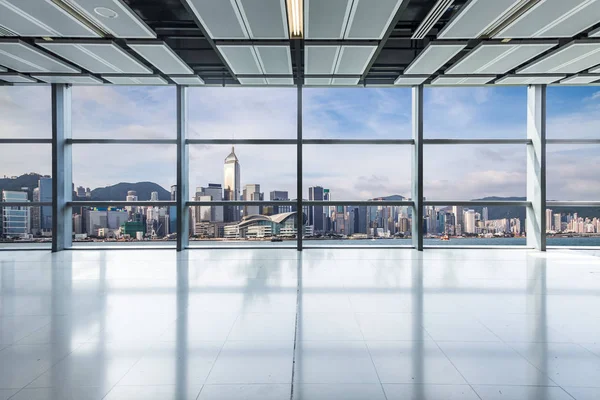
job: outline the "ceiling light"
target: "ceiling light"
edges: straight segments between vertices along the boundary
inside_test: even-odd
[[[551,84],[561,79],[565,79],[565,75],[508,75],[501,78],[496,81],[495,84],[500,85],[520,85],[543,84]]]
[[[287,0],[287,12],[288,18],[289,34],[291,39],[298,39],[303,37],[303,0]]]
[[[448,41],[442,42],[438,41],[436,42],[432,42],[422,51],[419,54],[404,71],[404,75],[411,74],[425,75],[434,73],[459,53],[466,46],[466,42],[454,42]]]
[[[118,17],[118,13],[115,11],[109,8],[105,7],[94,7],[94,12],[98,15],[102,17],[111,19],[116,18]]]
[[[396,85],[405,86],[414,86],[422,84],[429,78],[429,75],[421,75],[423,76],[415,75],[411,75],[409,76],[405,75],[401,75],[395,80],[394,84]]]

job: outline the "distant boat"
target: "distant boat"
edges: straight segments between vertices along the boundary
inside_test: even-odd
[[[283,240],[282,238],[278,237],[273,237],[269,240],[272,242],[282,242]]]
[[[448,235],[446,234],[445,234],[439,238],[443,241],[449,241],[450,239]]]

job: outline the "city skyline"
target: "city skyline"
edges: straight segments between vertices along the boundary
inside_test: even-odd
[[[254,138],[295,138],[295,89],[253,88],[198,88],[190,90],[190,137],[231,139]],[[425,148],[425,197],[432,199],[470,199],[488,196],[525,196],[525,145],[474,146],[431,146]],[[410,138],[410,89],[305,89],[304,138]],[[73,136],[80,138],[173,138],[175,134],[175,97],[173,87],[74,87]],[[338,146],[304,145],[304,182],[316,181],[335,192],[337,199],[362,200],[388,193],[408,194],[410,190],[410,146]],[[425,88],[425,136],[448,138],[525,138],[525,88]],[[118,182],[153,181],[166,188],[175,181],[176,163],[175,145],[73,145],[73,180],[91,187],[102,187]],[[600,189],[593,169],[600,154],[600,146],[576,145],[548,145],[548,198],[564,200],[594,200],[600,197]],[[595,138],[595,127],[599,124],[600,91],[593,87],[548,87],[548,137]],[[0,135],[4,137],[51,137],[50,92],[48,87],[2,87],[0,91],[0,114],[5,125]],[[271,189],[286,190],[295,198],[296,146],[246,146],[239,146],[246,168],[244,180],[250,184],[260,180],[266,193]],[[2,175],[16,175],[28,171],[49,174],[51,169],[50,145],[25,145],[13,144],[0,150]],[[230,145],[190,145],[190,188],[200,183],[216,181],[222,173],[213,161],[222,158],[222,148]]]

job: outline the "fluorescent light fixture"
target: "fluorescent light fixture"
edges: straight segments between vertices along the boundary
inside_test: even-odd
[[[82,14],[96,25],[109,34],[115,37],[122,38],[129,38],[152,39],[156,38],[155,32],[147,26],[139,16],[133,11],[121,0],[62,0],[75,10]]]
[[[102,75],[102,78],[114,84],[119,85],[167,85],[168,83],[165,79],[158,75],[141,75],[137,76],[117,75],[109,76],[111,75]]]
[[[439,20],[452,4],[455,0],[437,0],[437,1],[421,23],[412,35],[411,39],[423,39],[427,34]]]
[[[13,73],[8,73],[4,74],[0,74],[0,81],[3,81],[11,83],[36,83],[38,82],[34,79],[25,75]]]
[[[303,38],[304,16],[303,4],[303,0],[287,0],[287,12],[289,31],[289,37],[293,39]]]
[[[260,46],[256,45],[254,48],[260,66],[263,73],[267,75],[275,75],[279,74],[284,75],[291,75],[292,73],[291,56],[290,47],[286,45],[280,46],[276,45],[268,46]]]
[[[91,75],[83,74],[79,75],[69,74],[40,75],[39,75],[35,74],[37,75],[32,75],[33,78],[49,83],[71,84],[76,85],[100,85],[104,83],[103,81]]]
[[[80,73],[81,71],[77,68],[73,67],[18,39],[6,38],[0,40],[0,64],[18,72],[31,73]]]
[[[395,80],[394,85],[405,86],[416,86],[424,83],[429,77],[429,75],[401,75]]]
[[[304,8],[305,28],[304,37],[307,39],[343,39],[352,7],[353,0],[304,0]]]
[[[496,78],[496,75],[478,76],[471,75],[469,76],[459,76],[455,75],[453,76],[443,75],[435,78],[431,83],[431,85],[440,86],[469,86],[467,85],[475,86],[479,86],[484,85]]]
[[[557,42],[535,43],[526,44],[510,43],[482,43],[472,50],[463,58],[446,70],[444,74],[504,74],[533,58],[557,45]]]
[[[75,42],[37,40],[36,44],[93,73],[100,73],[104,74],[117,73],[140,74],[146,73],[151,74],[153,71],[141,63],[120,47],[111,41]]]
[[[342,46],[338,58],[334,71],[335,74],[344,75],[362,75],[367,67],[371,59],[377,48],[377,46]]]
[[[153,43],[128,43],[128,46],[145,59],[165,74],[169,75],[174,74],[193,74],[193,70],[164,42],[157,42]]]
[[[577,73],[600,64],[600,42],[585,40],[580,41],[574,41],[562,47],[542,58],[518,70],[517,73],[540,74],[554,73],[561,74],[572,74]]]
[[[478,38],[487,32],[498,26],[517,10],[530,0],[470,0],[463,6],[459,12],[442,30],[438,35],[438,39],[463,39]]]
[[[501,30],[493,37],[500,38],[546,38],[571,37],[591,27],[599,22],[600,8],[600,0],[540,0]]]
[[[304,84],[307,86],[327,86],[331,85],[332,78],[330,77],[315,77],[305,76],[304,80]]]
[[[55,2],[51,0],[40,0],[36,1],[26,0],[0,0],[0,25],[20,36],[29,36],[38,37],[42,36],[51,37],[100,37],[96,32],[74,16],[69,13]]]
[[[461,51],[466,45],[466,43],[458,42],[431,42],[404,71],[404,75],[416,74],[423,75],[433,74]]]
[[[543,84],[551,84],[566,77],[563,75],[508,75],[501,78],[496,81],[495,84],[500,85],[520,85]]]
[[[560,84],[569,85],[585,85],[590,84],[596,82],[600,80],[600,74],[581,74],[579,75],[575,75],[564,79],[560,81]]]
[[[369,0],[354,0],[348,21],[344,36],[345,39],[354,39],[358,40],[365,39],[382,39],[397,13],[402,3],[408,3],[410,0],[378,0],[375,5],[374,2]]]
[[[203,85],[205,84],[204,80],[200,77],[196,75],[185,75],[181,76],[169,76],[169,78],[177,84],[180,85]]]
[[[267,83],[265,78],[263,77],[237,77],[238,81],[243,85],[266,85]]]
[[[286,9],[285,0],[236,0],[238,7],[241,16],[249,36],[252,39],[288,39],[288,25],[286,15]],[[300,12],[302,11],[301,0],[296,0],[300,5]]]

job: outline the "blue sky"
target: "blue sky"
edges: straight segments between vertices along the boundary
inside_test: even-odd
[[[294,139],[296,134],[296,90],[280,88],[194,88],[190,90],[189,131],[191,138],[273,138]],[[407,139],[411,137],[411,90],[404,88],[370,89],[304,89],[304,138],[366,138]],[[425,148],[425,196],[430,199],[469,199],[487,196],[525,196],[525,145],[499,145],[431,146]],[[171,87],[73,87],[73,136],[77,138],[174,138],[176,133],[175,112],[175,89]],[[308,186],[319,185],[330,188],[334,199],[362,199],[391,194],[410,195],[410,146],[309,146],[304,148],[304,194],[306,198]],[[428,138],[526,138],[526,87],[482,87],[478,88],[425,88],[424,136]],[[124,181],[154,181],[167,188],[175,182],[175,145],[118,146],[110,145],[78,145],[73,148],[73,169],[75,185],[97,187]],[[564,146],[548,145],[548,198],[565,200],[598,200],[600,196],[597,173],[600,146]],[[600,130],[600,89],[596,87],[548,87],[548,138],[597,138]],[[0,87],[1,137],[50,137],[50,87]],[[273,145],[265,146],[239,145],[236,149],[242,170],[242,184],[259,183],[262,191],[287,190],[295,197],[296,150],[294,146]],[[12,145],[0,147],[0,174],[9,176],[29,172],[51,173],[50,145]],[[190,148],[190,184],[192,188],[222,181],[222,163],[231,147],[195,145]]]

